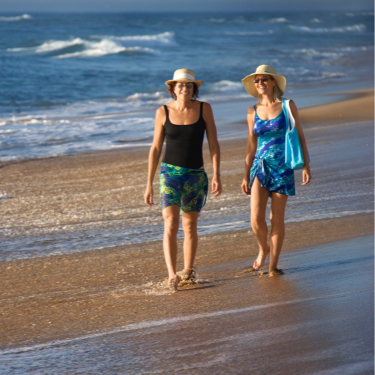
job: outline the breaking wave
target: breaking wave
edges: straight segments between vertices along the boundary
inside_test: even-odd
[[[312,28],[305,26],[290,26],[288,27],[292,30],[303,32],[312,33],[326,33],[331,32],[335,33],[352,32],[362,32],[366,30],[366,26],[362,24],[359,24],[355,25],[342,27],[324,28]]]
[[[90,57],[94,57],[122,53],[139,53],[158,54],[161,52],[151,47],[158,46],[174,46],[178,44],[174,41],[174,34],[169,32],[152,35],[124,36],[94,36],[87,38],[75,38],[68,40],[49,40],[35,47],[17,48],[10,48],[6,51],[13,52],[50,53],[53,53],[55,58]]]
[[[12,22],[24,20],[28,19],[32,19],[32,16],[31,16],[27,14],[22,14],[24,15],[18,16],[4,17],[0,17],[0,22]]]
[[[273,18],[268,21],[268,22],[273,23],[285,23],[289,21],[287,19],[282,17],[277,17],[279,18]]]
[[[230,93],[243,91],[243,86],[241,82],[236,82],[228,80],[222,80],[211,84],[210,89],[211,92],[225,92]]]
[[[257,36],[273,34],[273,30],[269,30],[267,31],[242,31],[230,32],[226,32],[225,35],[232,36]]]

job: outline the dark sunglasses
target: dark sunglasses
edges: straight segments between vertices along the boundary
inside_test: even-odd
[[[256,79],[253,80],[253,82],[257,84],[257,83],[262,82],[262,83],[266,82],[271,78],[265,77],[264,78]]]
[[[193,87],[193,83],[178,83],[175,85],[179,88],[181,88],[185,86],[187,89],[188,87],[188,89]]]

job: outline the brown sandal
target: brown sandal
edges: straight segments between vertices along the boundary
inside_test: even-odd
[[[181,277],[181,281],[192,281],[196,279],[196,272],[194,268],[189,268],[191,269],[185,269],[177,274]]]
[[[280,275],[284,275],[284,273],[282,269],[277,269],[277,268],[269,272],[269,277],[272,277]]]

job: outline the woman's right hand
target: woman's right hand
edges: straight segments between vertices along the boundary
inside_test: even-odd
[[[250,182],[248,178],[244,178],[242,182],[241,186],[243,193],[247,195],[251,195],[251,190],[249,186],[250,184]]]
[[[153,187],[151,186],[147,186],[144,196],[144,200],[145,204],[151,207],[154,204],[153,199]]]

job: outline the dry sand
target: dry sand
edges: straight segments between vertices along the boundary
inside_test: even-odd
[[[225,301],[229,294],[221,294],[219,286],[226,283],[228,289],[236,276],[241,278],[250,276],[240,273],[253,262],[257,252],[255,237],[247,230],[208,235],[200,240],[197,265],[201,278],[209,279],[210,283],[195,286],[202,290],[195,296],[190,287],[172,296],[157,285],[164,278],[166,273],[160,241],[73,254],[0,262],[1,301],[0,344],[2,348],[79,336],[91,332],[109,329],[131,323],[182,315],[188,305],[190,313],[214,311],[219,308],[239,308],[250,304],[247,300],[234,306]],[[116,219],[121,212],[133,212],[133,217],[143,216],[138,209],[143,203],[143,193],[147,169],[147,149],[131,150],[127,149],[30,160],[24,160],[2,163],[0,170],[3,190],[15,198],[1,202],[3,210],[0,220],[0,226],[10,228],[14,225],[22,225],[25,230],[64,223],[69,224]],[[373,234],[373,213],[353,216],[287,224],[287,231],[284,252],[293,251],[306,247]],[[354,92],[354,99],[301,110],[300,116],[304,125],[308,128],[319,123],[337,124],[364,121],[373,121],[373,89]],[[223,184],[227,194],[238,193],[242,172],[226,177],[227,172],[242,165],[246,139],[221,142],[223,157]],[[139,184],[139,189],[130,193],[125,186]],[[211,170],[211,164],[206,162],[207,172]],[[206,148],[205,161],[209,160]]]

